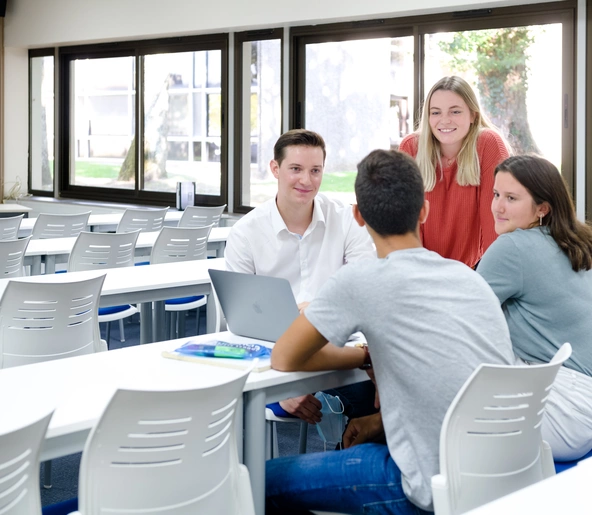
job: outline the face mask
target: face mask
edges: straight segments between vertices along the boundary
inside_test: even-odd
[[[339,398],[323,392],[318,392],[314,395],[322,404],[321,412],[322,416],[321,421],[316,424],[317,430],[324,443],[324,449],[327,450],[327,444],[339,445],[341,448],[342,439],[342,435],[345,429],[346,422],[346,418],[343,413],[344,409],[343,404]]]

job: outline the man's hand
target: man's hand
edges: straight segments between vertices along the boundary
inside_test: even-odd
[[[307,395],[288,399],[280,402],[280,406],[287,412],[311,424],[315,424],[321,420],[322,416],[321,410],[322,404],[317,398],[310,394]]]
[[[379,412],[378,413],[364,417],[356,418],[350,420],[346,429],[343,435],[343,442],[344,448],[348,448],[352,446],[367,442],[373,441],[383,436],[384,432],[381,415]]]

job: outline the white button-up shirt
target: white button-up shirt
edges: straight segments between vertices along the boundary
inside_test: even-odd
[[[290,232],[280,214],[274,198],[256,208],[239,220],[232,228],[226,244],[225,253],[227,269],[231,271],[285,278],[289,281],[297,302],[311,301],[325,281],[345,263],[376,256],[373,243],[365,228],[360,227],[353,217],[351,206],[345,206],[321,194],[315,196],[312,220],[304,235],[298,235]]]

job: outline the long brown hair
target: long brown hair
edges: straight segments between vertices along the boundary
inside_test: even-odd
[[[495,174],[499,172],[508,172],[523,186],[528,190],[536,205],[547,203],[551,210],[542,218],[541,223],[549,228],[549,232],[557,244],[568,257],[574,271],[587,270],[592,269],[592,227],[578,220],[576,214],[572,198],[569,192],[565,181],[558,170],[552,163],[541,157],[533,155],[511,156],[496,167]]]

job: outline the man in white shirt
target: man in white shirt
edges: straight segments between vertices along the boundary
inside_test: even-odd
[[[345,206],[318,193],[322,180],[326,153],[324,139],[314,132],[302,129],[287,131],[279,138],[274,147],[274,158],[270,163],[271,170],[278,183],[277,196],[251,211],[233,226],[228,238],[225,251],[227,270],[285,278],[289,281],[300,308],[304,309],[327,279],[345,263],[368,257],[375,257],[375,251],[369,234],[354,221],[351,206]],[[281,409],[312,424],[320,421],[320,403],[312,394],[280,402]]]

